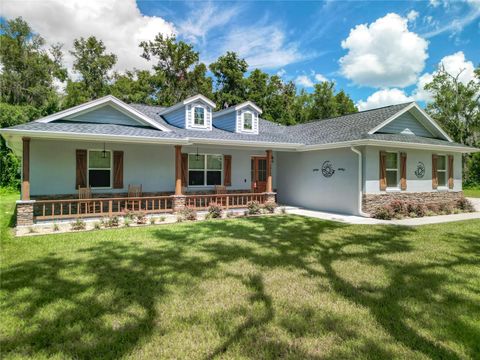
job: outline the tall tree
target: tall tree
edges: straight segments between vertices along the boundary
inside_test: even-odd
[[[338,115],[337,110],[337,105],[336,100],[334,94],[334,90],[335,84],[332,82],[328,82],[326,81],[315,84],[314,89],[312,96],[312,102],[311,106],[310,115],[311,119],[323,119],[333,117]]]
[[[93,36],[86,38],[74,39],[74,50],[69,52],[74,56],[73,70],[79,74],[80,79],[76,81],[71,79],[68,80],[66,90],[65,107],[69,107],[107,95],[109,92],[109,84],[111,80],[110,73],[117,60],[116,54],[106,52],[106,48],[102,41],[97,39]]]
[[[226,54],[221,56],[214,62],[210,64],[209,68],[215,78],[215,91],[214,96],[218,107],[222,109],[240,103],[246,99],[246,82],[244,76],[248,69],[248,65],[246,61],[238,56],[235,52],[227,52]]]
[[[127,103],[135,103],[154,104],[155,101],[152,95],[155,93],[155,87],[156,81],[154,76],[149,71],[143,70],[135,70],[131,71],[126,71],[125,74],[115,73],[114,77],[114,81],[111,87],[111,94],[123,101]]]
[[[45,40],[39,35],[33,33],[29,25],[21,17],[0,23],[0,61],[1,65],[0,80],[0,102],[15,105],[30,105],[36,107],[46,114],[53,112],[57,109],[58,100],[54,80],[64,81],[66,77],[66,70],[61,66],[62,54],[60,45],[53,46],[49,51],[44,50]]]
[[[358,108],[355,105],[353,101],[344,91],[345,90],[340,90],[335,96],[336,108],[336,112],[338,116],[358,112]]]
[[[158,34],[153,41],[146,41],[139,43],[143,51],[142,57],[150,61],[154,59],[156,61],[153,66],[155,73],[155,83],[156,92],[154,95],[157,103],[164,106],[170,106],[194,94],[201,93],[207,97],[211,96],[212,90],[211,79],[206,76],[207,67],[203,64],[199,63],[199,54],[193,50],[193,46],[182,41],[177,41],[174,35],[170,37]]]

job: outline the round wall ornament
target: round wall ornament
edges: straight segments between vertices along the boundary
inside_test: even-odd
[[[335,170],[331,162],[327,160],[322,165],[322,175],[328,178],[332,176],[335,172]]]
[[[414,173],[417,177],[418,178],[423,178],[425,174],[425,166],[423,162],[419,161],[417,165],[417,167]]]

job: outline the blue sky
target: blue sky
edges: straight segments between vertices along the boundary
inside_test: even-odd
[[[228,50],[237,51],[252,66],[293,81],[310,91],[313,83],[326,79],[335,81],[338,89],[344,88],[363,109],[412,99],[424,103],[430,97],[423,89],[423,84],[429,80],[440,62],[453,73],[463,70],[462,78],[465,82],[473,79],[473,67],[480,63],[480,0],[452,1],[433,0],[429,1],[353,1],[315,1],[209,2],[111,0],[78,2],[76,7],[69,2],[54,0],[16,2],[5,0],[1,16],[8,18],[21,15],[39,32],[52,42],[64,42],[67,50],[73,38],[93,34],[104,40],[109,50],[118,54],[119,62],[116,69],[121,71],[134,66],[140,68],[146,66],[138,56],[137,43],[159,32],[176,35],[181,39],[192,43],[201,55],[201,60],[208,64]],[[52,12],[59,16],[51,17]]]

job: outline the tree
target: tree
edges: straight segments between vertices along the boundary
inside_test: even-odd
[[[478,145],[480,140],[479,132],[480,130],[480,66],[475,71],[476,78],[465,84],[458,79],[464,70],[462,70],[457,74],[453,75],[447,72],[442,65],[434,76],[432,81],[424,87],[432,94],[433,101],[427,105],[426,110],[432,118],[441,124],[455,141],[466,145],[473,146]]]
[[[345,90],[340,90],[335,96],[336,106],[336,110],[337,116],[358,112],[358,108],[355,105],[353,101],[344,91]]]
[[[0,73],[0,102],[15,105],[30,105],[42,110],[42,114],[52,113],[57,110],[58,102],[58,97],[54,83],[55,80],[65,81],[66,77],[66,71],[61,64],[62,57],[61,46],[57,45],[51,47],[49,51],[44,50],[45,40],[39,35],[33,33],[29,25],[21,17],[0,23],[0,61],[2,69]]]
[[[154,104],[154,100],[152,96],[155,92],[155,84],[156,82],[154,76],[149,71],[132,70],[134,71],[126,71],[125,74],[115,73],[114,77],[114,81],[111,87],[111,94],[123,101],[127,103],[135,103]]]
[[[207,67],[203,64],[199,63],[199,54],[193,50],[193,46],[182,41],[177,41],[175,36],[168,37],[158,34],[153,41],[146,41],[139,43],[143,51],[142,57],[150,61],[155,58],[156,62],[153,66],[156,92],[153,94],[158,104],[165,106],[170,106],[194,94],[201,93],[207,97],[211,96],[212,90],[212,86],[211,79],[206,76]]]
[[[337,116],[337,105],[336,100],[334,94],[334,90],[335,84],[332,82],[326,82],[321,82],[314,85],[314,92],[312,95],[312,106],[310,111],[310,115],[311,119],[323,119],[332,117]]]
[[[106,48],[102,41],[97,39],[93,36],[86,39],[82,38],[74,40],[74,50],[69,52],[74,56],[73,70],[81,76],[77,82],[69,78],[66,89],[65,107],[71,107],[109,94],[109,84],[111,80],[110,73],[118,58],[112,53],[106,53]]]
[[[209,68],[215,78],[215,91],[214,95],[217,106],[221,109],[244,102],[246,98],[246,81],[243,77],[248,69],[248,65],[246,61],[238,56],[235,52],[227,52],[226,54],[219,57],[214,63],[210,64]]]

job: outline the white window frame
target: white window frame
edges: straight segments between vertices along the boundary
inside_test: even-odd
[[[438,173],[441,172],[445,173],[445,183],[444,185],[440,185],[440,183],[438,183],[437,189],[442,190],[448,190],[448,159],[447,155],[443,154],[437,154],[437,162],[436,166],[437,170],[437,182],[439,179]],[[444,170],[440,170],[438,166],[438,160],[441,156],[442,157],[445,159],[445,168]]]
[[[221,187],[224,183],[224,158],[223,154],[203,153],[198,153],[199,156],[204,156],[204,168],[203,170],[204,174],[204,178],[203,185],[190,185],[189,182],[189,175],[190,171],[202,171],[202,169],[190,169],[190,155],[195,156],[198,154],[196,153],[188,153],[188,173],[187,186],[193,188],[208,188],[216,186],[214,185],[207,185],[207,172],[210,171],[220,171],[221,175],[221,181],[220,185]],[[207,156],[210,156],[220,156],[221,158],[221,170],[215,169],[208,169],[207,166]]]
[[[112,184],[113,174],[113,154],[112,150],[96,149],[88,149],[87,152],[87,186],[92,188],[93,189],[111,189],[113,188]],[[109,152],[110,154],[110,186],[106,187],[94,187],[90,186],[89,174],[90,170],[106,170],[106,168],[90,168],[90,152],[104,152],[102,151]]]
[[[192,125],[190,125],[194,128],[199,128],[203,129],[207,128],[207,116],[208,108],[199,104],[194,104],[191,109],[192,113]],[[200,108],[203,109],[203,124],[196,124],[195,121],[195,110],[196,108]]]
[[[249,111],[244,111],[242,114],[241,118],[242,120],[241,127],[243,132],[254,132],[254,127],[255,115],[253,112]],[[251,114],[252,117],[251,122],[251,129],[246,129],[245,126],[245,114],[248,114],[246,113]]]
[[[387,191],[400,191],[400,178],[399,174],[400,172],[399,153],[390,151],[391,152],[386,152],[386,155],[390,154],[394,154],[396,155],[396,159],[397,165],[396,169],[392,168],[387,168],[386,166],[386,162],[388,161],[385,161],[385,171],[386,177],[385,179],[387,187],[386,188]],[[396,177],[396,185],[392,187],[393,186],[388,186],[388,178],[387,174],[390,170],[390,172],[395,171],[396,171],[397,176]]]

